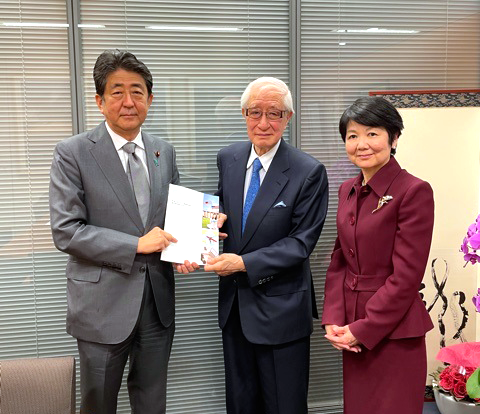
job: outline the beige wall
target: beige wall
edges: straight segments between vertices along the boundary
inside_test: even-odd
[[[413,174],[427,181],[432,185],[435,196],[435,225],[431,251],[424,279],[426,287],[423,291],[427,305],[431,303],[436,292],[432,279],[432,260],[438,258],[434,268],[439,284],[446,270],[445,260],[447,262],[449,274],[444,292],[449,301],[449,306],[443,319],[446,327],[446,345],[460,342],[451,338],[456,332],[453,315],[456,311],[460,315],[460,308],[451,301],[453,292],[459,290],[466,294],[466,304],[470,318],[463,335],[468,342],[480,339],[480,329],[476,329],[476,313],[471,298],[476,291],[478,269],[480,265],[464,267],[463,255],[459,250],[467,228],[475,219],[479,212],[480,188],[480,108],[469,108],[418,108],[400,109],[406,127],[399,141],[397,159],[403,167]],[[442,300],[438,299],[430,314],[436,327],[427,336],[429,373],[440,364],[434,358],[440,347],[440,333],[438,328],[437,317],[442,308]]]

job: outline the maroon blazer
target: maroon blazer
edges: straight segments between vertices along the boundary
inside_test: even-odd
[[[429,184],[413,176],[399,166],[395,158],[391,157],[390,161],[373,176],[365,187],[361,187],[362,174],[343,183],[339,190],[339,203],[337,215],[337,227],[338,235],[326,277],[324,306],[322,324],[349,325],[352,334],[368,349],[372,349],[384,338],[396,339],[422,336],[434,327],[419,294],[419,289],[426,268],[431,242],[434,218],[433,192]],[[383,196],[392,196],[391,200],[374,212]]]

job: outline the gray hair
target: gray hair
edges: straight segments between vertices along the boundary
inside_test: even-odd
[[[279,90],[279,92],[283,94],[283,101],[285,108],[288,112],[294,112],[293,106],[293,102],[291,93],[287,85],[281,80],[277,78],[273,77],[261,77],[249,83],[242,95],[241,100],[241,109],[247,109],[248,102],[249,102],[252,89],[257,86],[263,87],[266,86],[272,86]]]

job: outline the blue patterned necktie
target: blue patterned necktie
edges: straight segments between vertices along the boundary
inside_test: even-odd
[[[250,211],[257,194],[260,187],[260,179],[259,172],[262,167],[260,160],[256,158],[253,163],[253,167],[251,179],[249,187],[247,193],[244,205],[242,221],[242,234],[243,234],[248,215]]]
[[[123,149],[128,155],[127,174],[130,184],[134,193],[137,204],[144,227],[147,220],[149,210],[150,198],[150,188],[144,165],[135,153],[136,143],[131,142],[124,144]]]

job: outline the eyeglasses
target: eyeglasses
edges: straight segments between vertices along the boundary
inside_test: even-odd
[[[267,119],[273,121],[283,118],[283,113],[289,111],[283,110],[272,110],[264,112],[258,109],[252,108],[254,109],[246,109],[245,114],[249,118],[257,120],[262,118],[263,114],[266,114]]]

